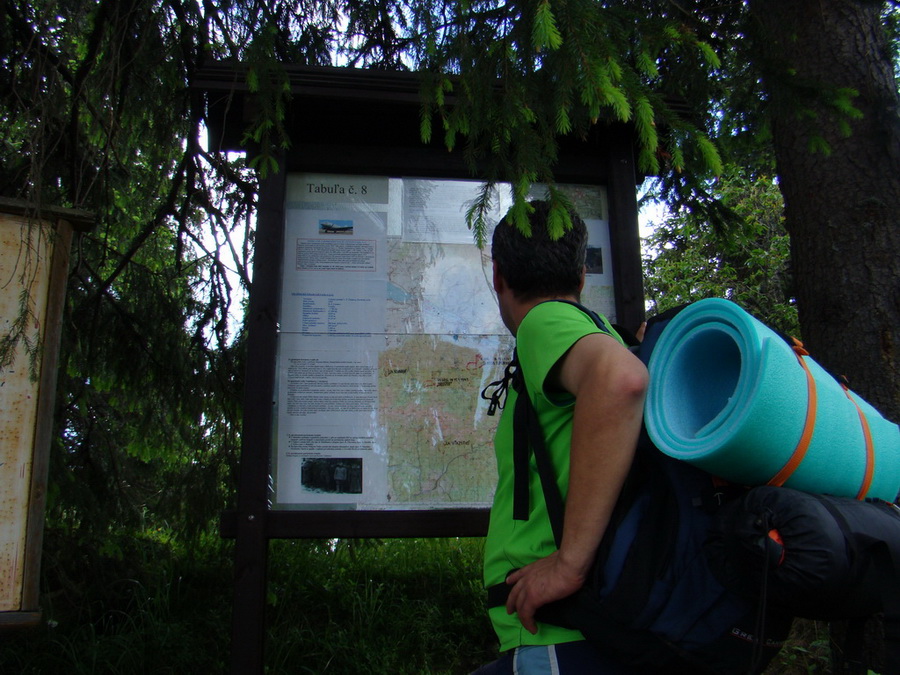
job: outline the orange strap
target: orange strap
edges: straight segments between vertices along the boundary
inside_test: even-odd
[[[806,373],[808,397],[807,411],[802,434],[796,447],[788,461],[784,466],[767,484],[774,486],[783,486],[803,460],[811,442],[817,414],[817,393],[815,380],[803,357],[809,355],[801,343],[795,338],[791,338],[794,342],[793,350],[800,364]]]
[[[781,547],[781,551],[779,556],[778,565],[783,564],[786,556],[786,552],[783,539],[780,534],[778,530],[773,528],[769,530],[768,537],[779,546]]]
[[[774,486],[783,486],[803,460],[811,442],[816,420],[817,408],[817,393],[815,380],[803,357],[810,355],[796,338],[791,338],[794,342],[793,350],[806,374],[808,395],[808,403],[806,417],[800,440],[788,461],[784,466],[767,484]],[[866,463],[863,480],[855,499],[860,500],[864,499],[871,485],[874,472],[874,446],[870,426],[862,410],[850,393],[849,387],[842,383],[843,392],[856,408],[863,431],[865,441]]]
[[[864,499],[871,485],[874,472],[874,465],[875,461],[874,452],[874,444],[869,424],[862,410],[851,394],[849,389],[846,385],[842,385],[844,392],[847,397],[853,404],[857,411],[861,424],[865,441],[866,459],[866,464],[863,481],[857,494],[856,499],[860,500]]]

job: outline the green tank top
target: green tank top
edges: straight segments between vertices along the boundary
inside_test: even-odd
[[[516,343],[519,363],[525,378],[526,386],[539,417],[562,496],[567,495],[569,468],[569,447],[571,438],[574,398],[545,391],[544,384],[551,369],[579,339],[589,334],[601,332],[590,317],[568,303],[550,301],[539,304],[530,310],[518,328]],[[530,518],[526,521],[513,520],[513,413],[517,394],[511,387],[494,439],[498,478],[485,548],[484,581],[486,587],[502,583],[511,570],[520,568],[554,552],[556,548],[533,456],[529,490]],[[538,633],[534,636],[523,628],[516,615],[508,615],[504,606],[489,609],[489,615],[503,651],[519,646],[557,644],[584,639],[580,632],[540,623]],[[608,334],[621,341],[607,321]]]

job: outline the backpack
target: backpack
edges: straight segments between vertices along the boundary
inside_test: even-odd
[[[896,504],[876,499],[861,500],[808,493],[789,488],[765,485],[752,488],[739,498],[723,505],[712,521],[705,547],[711,570],[727,587],[747,597],[757,595],[768,607],[808,619],[849,621],[841,646],[846,664],[856,668],[852,672],[866,672],[864,634],[867,619],[879,615],[883,632],[883,662],[877,671],[883,674],[900,673],[900,509]]]
[[[900,511],[895,503],[900,483],[900,434],[896,425],[851,391],[847,380],[817,365],[799,342],[759,322],[736,305],[720,299],[708,299],[692,304],[669,326],[650,363],[656,393],[647,403],[647,428],[660,449],[713,472],[729,472],[729,479],[757,486],[720,508],[711,524],[706,551],[713,573],[729,588],[750,597],[758,597],[772,608],[810,619],[850,621],[835,654],[859,669],[863,664],[863,634],[867,618],[879,616],[883,651],[879,672],[900,673]],[[696,400],[699,382],[721,379],[708,370],[707,361],[723,369],[730,401],[719,411],[723,396],[715,405]],[[736,356],[739,361],[740,385],[733,367]],[[739,353],[726,355],[735,344]],[[773,398],[773,384],[781,399]],[[879,637],[874,629],[866,637]]]
[[[625,664],[648,672],[689,672],[732,673],[760,672],[779,651],[795,615],[816,619],[853,619],[855,642],[859,642],[864,618],[881,611],[885,615],[886,673],[900,673],[900,509],[890,503],[813,495],[782,487],[761,486],[750,489],[720,481],[702,469],[661,453],[643,428],[633,463],[585,586],[573,596],[541,608],[536,616],[540,621],[579,629],[587,639]],[[533,451],[557,545],[561,539],[564,508],[536,416],[514,361],[506,376],[519,393],[514,418],[516,462],[527,471],[528,453]],[[646,365],[664,328],[684,306],[651,318],[641,344],[616,327]],[[488,590],[490,606],[503,604],[510,589],[503,584]],[[517,517],[527,517],[527,489],[515,495]],[[589,309],[573,303],[603,328],[602,320]]]
[[[703,546],[715,513],[734,488],[716,481],[709,473],[659,452],[642,429],[633,464],[600,545],[588,580],[577,594],[538,609],[537,620],[580,630],[587,639],[622,663],[649,673],[734,673],[759,672],[777,654],[789,632],[792,615],[767,608],[760,614],[754,600],[727,588],[711,572]],[[561,540],[564,507],[535,412],[514,359],[506,377],[518,393],[514,417],[516,471],[528,470],[529,452],[533,452],[557,546]],[[641,344],[616,328],[645,364],[660,333],[675,312],[651,319]],[[502,584],[488,589],[488,602],[491,607],[504,604],[510,588]],[[514,494],[516,518],[527,518],[527,485]],[[595,312],[571,302],[592,318],[605,333],[606,329]]]

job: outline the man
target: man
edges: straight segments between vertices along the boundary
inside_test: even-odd
[[[522,675],[606,673],[626,672],[585,641],[580,632],[535,621],[536,609],[575,593],[583,584],[633,459],[640,428],[648,375],[643,365],[624,345],[609,325],[603,332],[585,312],[561,300],[578,301],[585,281],[586,225],[572,212],[572,228],[555,241],[546,232],[550,206],[544,202],[530,203],[531,237],[522,235],[508,217],[496,227],[492,242],[493,280],[502,319],[516,339],[519,365],[541,425],[566,504],[562,541],[557,551],[537,473],[529,475],[531,512],[527,521],[513,520],[513,414],[516,392],[510,391],[495,437],[498,479],[485,552],[484,579],[487,587],[506,582],[511,590],[505,607],[490,608],[490,617],[504,653],[499,660],[476,671],[480,675],[515,673]]]

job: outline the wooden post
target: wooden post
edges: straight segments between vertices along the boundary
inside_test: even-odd
[[[608,157],[608,192],[610,216],[610,238],[614,278],[614,291],[617,314],[616,323],[635,332],[644,320],[645,315],[641,253],[636,192],[636,176],[632,130],[622,125],[620,134],[609,134],[610,142]]]
[[[284,156],[278,158],[279,172],[260,181],[253,279],[250,296],[250,309],[247,321],[248,337],[241,452],[235,548],[235,582],[232,627],[232,674],[237,675],[262,675],[264,660],[266,587],[268,555],[267,517],[268,513],[268,493],[274,405],[272,398],[274,390],[284,217],[284,201],[287,170]]]

